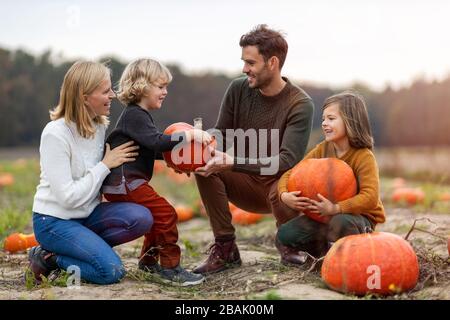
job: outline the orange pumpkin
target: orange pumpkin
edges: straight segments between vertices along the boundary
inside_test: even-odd
[[[191,208],[184,206],[177,206],[175,209],[177,213],[178,218],[178,222],[182,222],[187,221],[193,218],[193,211]]]
[[[392,201],[397,203],[398,202],[405,202],[410,205],[414,205],[418,203],[422,203],[424,201],[425,195],[423,191],[419,188],[400,188],[393,191],[392,196]]]
[[[171,151],[163,153],[163,157],[169,167],[185,172],[193,172],[197,168],[204,166],[209,159],[211,155],[206,151],[206,147],[204,147],[199,143],[193,141],[189,144],[185,144],[178,146]],[[164,133],[170,135],[181,132],[186,131],[193,129],[193,126],[189,124],[181,122],[173,124],[166,128]],[[209,146],[215,147],[216,144],[214,140]]]
[[[4,187],[13,185],[14,183],[14,176],[10,173],[2,173],[4,174],[0,174],[0,187]]]
[[[24,251],[28,248],[39,245],[35,238],[34,234],[13,233],[6,238],[4,242],[4,250],[9,251],[7,252],[13,253],[17,252]]]
[[[261,220],[264,216],[263,214],[254,213],[246,211],[237,207],[233,204],[229,203],[230,210],[232,217],[232,223],[243,225],[247,225],[254,224]]]
[[[450,192],[445,192],[440,194],[439,195],[439,201],[450,201]]]
[[[357,183],[353,171],[349,165],[343,161],[335,158],[323,158],[319,159],[307,159],[300,162],[293,168],[288,181],[288,191],[301,191],[301,196],[307,197],[318,201],[320,200],[317,196],[318,193],[334,203],[345,200],[355,195],[357,191]],[[304,214],[316,221],[323,223],[327,223],[331,217],[322,217],[318,214],[312,213],[308,210],[304,210]]]
[[[417,256],[409,243],[398,235],[382,232],[376,232],[369,234],[352,235],[340,239],[333,245],[325,257],[321,270],[322,278],[331,289],[345,293],[350,293],[358,295],[364,295],[370,293],[385,295],[393,294],[413,289],[417,283],[419,275],[419,266]]]

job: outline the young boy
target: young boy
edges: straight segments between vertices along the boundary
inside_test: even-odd
[[[157,193],[149,184],[152,176],[155,159],[162,159],[162,152],[170,151],[180,142],[190,142],[194,140],[204,144],[211,142],[211,136],[205,132],[197,129],[185,131],[180,139],[174,139],[169,135],[165,135],[158,130],[149,111],[160,109],[163,101],[167,95],[167,86],[173,78],[167,68],[159,62],[151,59],[139,59],[128,64],[121,77],[118,92],[118,98],[126,107],[119,119],[115,128],[108,137],[106,141],[106,148],[112,148],[126,141],[133,141],[138,144],[140,148],[134,161],[125,163],[120,167],[113,169],[103,184],[103,192],[106,199],[112,202],[134,202],[145,206],[151,211],[154,221],[152,228],[146,233],[138,265],[141,270],[157,274],[161,277],[163,281],[183,286],[195,285],[205,281],[203,276],[189,272],[180,266],[180,248],[177,244],[178,236],[177,223],[177,213],[171,204]]]

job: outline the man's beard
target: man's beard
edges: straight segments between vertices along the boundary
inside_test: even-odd
[[[255,82],[253,88],[256,89],[262,89],[266,87],[271,83],[272,79],[272,77],[267,73],[266,72],[263,76],[262,73],[259,78],[255,78],[256,81]]]

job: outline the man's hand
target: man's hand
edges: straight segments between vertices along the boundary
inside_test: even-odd
[[[204,177],[207,177],[212,174],[218,172],[229,170],[231,169],[233,165],[234,159],[226,153],[211,148],[211,154],[212,158],[208,161],[204,167],[197,168],[194,173]]]
[[[323,216],[330,216],[334,215],[339,214],[341,210],[339,205],[333,203],[319,193],[320,194],[317,194],[318,198],[322,201],[316,201],[311,199],[311,203],[313,203],[307,208],[309,209],[311,213],[321,214]]]

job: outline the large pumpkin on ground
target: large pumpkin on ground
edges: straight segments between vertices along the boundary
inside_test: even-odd
[[[301,191],[301,196],[320,201],[317,195],[319,193],[334,203],[345,200],[355,195],[357,191],[357,183],[353,171],[349,165],[343,161],[335,158],[323,158],[319,159],[307,159],[300,162],[293,168],[288,181],[288,191]],[[313,220],[323,223],[327,223],[331,217],[322,217],[317,214],[309,212],[309,210],[305,210],[304,213]]]
[[[417,256],[409,243],[398,235],[382,232],[347,236],[337,241],[331,248],[325,257],[321,271],[322,278],[331,289],[345,293],[350,293],[358,295],[364,295],[370,293],[385,295],[393,294],[413,289],[417,283],[419,274],[419,266]]]
[[[169,167],[185,172],[193,172],[197,168],[204,166],[210,157],[209,152],[204,152],[206,147],[203,147],[202,144],[193,141],[189,144],[181,144],[172,150],[173,151],[163,152],[163,157]],[[190,130],[194,128],[192,125],[182,122],[178,122],[169,126],[165,129],[164,134],[170,135],[184,131]],[[210,145],[214,148],[216,144],[214,140]]]

